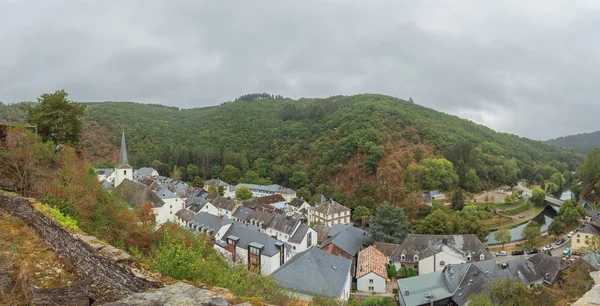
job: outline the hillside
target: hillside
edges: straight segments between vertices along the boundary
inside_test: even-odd
[[[596,132],[585,133],[561,137],[554,139],[547,141],[555,145],[568,148],[572,148],[576,151],[582,154],[586,154],[592,149],[596,147],[600,147],[600,131],[594,131]]]
[[[130,161],[135,167],[152,165],[163,173],[168,171],[190,181],[197,174],[205,179],[225,175],[222,171],[224,165],[231,165],[241,172],[242,177],[234,172],[231,181],[247,181],[256,176],[298,189],[300,195],[310,198],[317,193],[324,193],[352,207],[359,204],[371,206],[384,200],[400,204],[409,192],[430,189],[452,189],[458,185],[473,191],[483,187],[515,182],[518,178],[532,178],[537,172],[548,178],[553,173],[575,168],[583,158],[574,151],[508,134],[497,133],[487,127],[406,101],[387,96],[370,94],[313,99],[291,100],[264,94],[244,95],[235,101],[212,107],[189,109],[123,102],[88,103],[88,128],[83,140],[91,155],[99,157],[115,148],[121,131],[125,131],[129,143]]]

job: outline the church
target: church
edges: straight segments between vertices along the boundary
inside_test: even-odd
[[[117,187],[126,179],[133,180],[133,169],[128,162],[126,144],[124,132],[123,131],[121,143],[119,163],[116,168],[100,168],[95,170],[98,175],[98,179],[102,184],[103,188],[108,189],[112,189]]]

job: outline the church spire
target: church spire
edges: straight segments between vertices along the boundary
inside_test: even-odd
[[[123,130],[121,145],[120,153],[120,157],[119,166],[128,165],[128,161],[127,154],[125,138],[124,132]]]

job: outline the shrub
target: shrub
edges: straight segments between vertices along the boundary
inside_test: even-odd
[[[37,202],[34,207],[39,211],[45,214],[49,215],[57,221],[60,225],[76,230],[80,230],[78,226],[77,221],[72,218],[68,215],[61,213],[61,211],[53,207],[51,207],[42,203]]]

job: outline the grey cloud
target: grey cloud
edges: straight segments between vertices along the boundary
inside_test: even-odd
[[[600,75],[600,43],[594,36],[600,25],[600,4],[596,1],[480,1],[470,0],[440,1],[376,0],[242,1],[140,0],[120,1],[15,0],[0,2],[0,100],[6,102],[33,100],[40,94],[64,87],[78,101],[128,100],[191,107],[214,105],[249,92],[268,92],[293,97],[325,97],[338,94],[379,93],[405,98],[412,97],[417,103],[484,124],[496,130],[539,139],[600,129],[594,114],[600,112],[600,87],[596,85]]]

